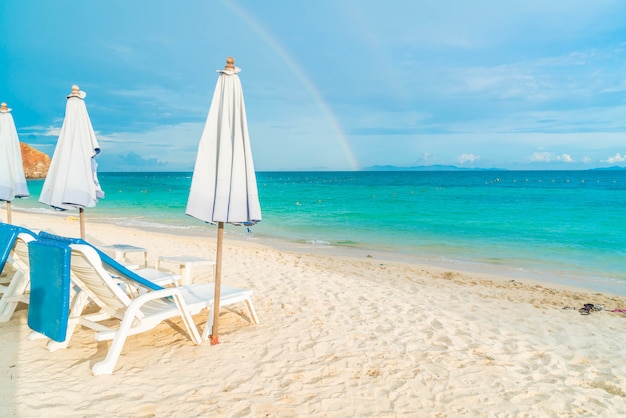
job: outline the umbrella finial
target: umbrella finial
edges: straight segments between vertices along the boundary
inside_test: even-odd
[[[78,85],[72,85],[72,90],[70,94],[70,95],[67,96],[68,100],[71,97],[77,97],[83,99],[86,97],[86,93],[83,91],[81,91]]]
[[[3,102],[0,105],[0,111],[6,112],[7,111],[8,111],[7,103]]]
[[[235,69],[234,62],[235,61],[233,57],[228,57],[226,60],[225,70],[233,70]]]

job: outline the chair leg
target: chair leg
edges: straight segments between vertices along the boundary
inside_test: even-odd
[[[259,324],[258,316],[257,315],[252,302],[250,298],[249,298],[244,301],[244,302],[246,306],[252,323],[255,324]]]
[[[67,325],[65,340],[62,342],[50,341],[47,346],[50,352],[67,348],[74,331],[80,320],[80,316],[84,308],[88,301],[88,296],[83,292],[78,292],[74,295],[69,315],[69,319]]]
[[[213,310],[212,305],[208,310],[208,314],[207,321],[204,328],[202,335],[202,341],[206,341],[211,333],[212,335],[213,315]]]
[[[202,340],[199,334],[196,326],[183,299],[176,293],[173,297],[178,309],[182,319],[186,327],[192,341],[193,343],[198,345],[202,343]]]
[[[254,307],[251,299],[249,298],[243,301],[247,310],[248,318],[252,324],[258,324],[259,320]],[[213,315],[213,310],[211,306],[208,314],[207,321],[202,334],[202,341],[206,341],[212,333]]]
[[[26,289],[28,282],[25,278],[24,272],[20,271],[16,271],[14,276],[0,299],[0,323],[6,322],[10,320],[22,296]]]
[[[104,360],[95,364],[92,368],[92,371],[94,375],[112,374],[120,355],[129,331],[130,330],[135,319],[134,315],[127,315],[122,321],[119,328],[116,332],[110,347]]]

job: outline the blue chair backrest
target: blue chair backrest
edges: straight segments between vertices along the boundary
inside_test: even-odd
[[[0,222],[0,272],[2,272],[7,261],[10,253],[14,246],[17,238],[18,234],[22,232],[27,233],[33,236],[33,237],[37,237],[37,235],[31,231],[23,227],[18,226],[4,223]]]
[[[10,253],[15,243],[16,238],[18,234],[16,230],[11,225],[2,223],[0,226],[0,273],[3,269],[8,259]]]

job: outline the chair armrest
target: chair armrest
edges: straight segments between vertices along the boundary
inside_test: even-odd
[[[172,297],[175,304],[191,338],[195,344],[201,344],[202,340],[183,297],[179,287],[174,287],[172,288],[166,288],[159,290],[151,291],[143,294],[134,299],[128,307],[124,321],[126,321],[126,315],[132,315],[135,319],[140,308],[140,307],[149,301],[164,298]]]
[[[182,300],[182,296],[179,289],[175,287],[170,288],[166,288],[159,290],[154,290],[143,293],[132,300],[131,304],[129,306],[128,310],[137,309],[137,308],[151,300],[179,296]],[[132,305],[138,305],[136,308]]]

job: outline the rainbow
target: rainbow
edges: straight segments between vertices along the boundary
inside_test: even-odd
[[[278,54],[288,67],[297,77],[322,111],[336,135],[338,141],[346,156],[349,167],[353,170],[359,170],[360,166],[347,138],[338,120],[335,116],[317,88],[308,75],[280,42],[274,37],[270,33],[261,23],[241,7],[229,1],[223,0],[222,4],[244,21],[267,42],[268,45]]]

